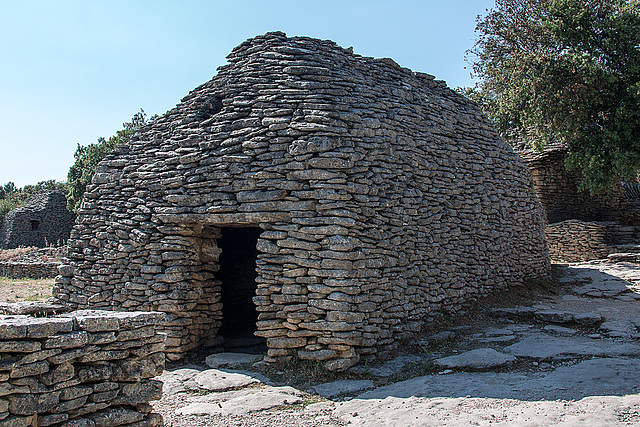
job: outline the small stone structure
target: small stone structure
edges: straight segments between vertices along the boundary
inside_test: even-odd
[[[67,202],[64,193],[56,189],[51,190],[44,190],[30,196],[24,206],[15,209],[6,214],[0,230],[0,248],[9,249],[25,246],[45,247],[53,245],[60,246],[67,240],[75,220],[75,215],[66,209]]]
[[[394,348],[400,339],[410,337],[443,312],[454,312],[471,300],[532,277],[547,276],[550,267],[544,235],[544,220],[529,171],[509,146],[505,144],[477,106],[428,75],[401,68],[392,60],[361,57],[328,41],[270,33],[241,43],[213,79],[192,91],[183,101],[101,162],[85,195],[54,293],[59,302],[75,307],[167,312],[167,358],[174,361],[199,345],[212,345],[248,331],[266,339],[269,362],[292,356],[324,362],[329,370],[344,369],[358,362],[360,356]]]
[[[533,150],[528,142],[522,142],[516,150],[530,168],[534,181],[537,194],[545,210],[547,219],[546,234],[551,260],[558,262],[578,262],[605,258],[612,253],[630,250],[629,246],[637,245],[640,241],[640,198],[640,186],[628,183],[622,183],[609,192],[592,196],[588,191],[579,191],[580,173],[566,171],[565,164],[567,153],[566,146],[553,142],[546,145],[542,151]]]
[[[163,313],[120,313],[104,311],[80,311],[52,317],[35,317],[24,315],[0,315],[0,426],[121,426],[149,427],[162,425],[162,417],[151,412],[149,401],[161,398],[162,382],[151,379],[163,371],[165,359],[163,351],[165,335],[155,332],[155,326],[162,321]],[[2,305],[3,312],[20,304]]]

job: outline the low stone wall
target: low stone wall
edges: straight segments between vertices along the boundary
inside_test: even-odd
[[[59,262],[27,262],[5,261],[0,262],[0,277],[17,278],[55,278],[58,274],[58,270]]]
[[[46,318],[17,315],[0,315],[0,426],[65,426],[88,427],[126,426],[147,427],[162,425],[162,416],[152,413],[148,401],[161,398],[162,383],[152,379],[164,370],[164,334],[157,333],[155,326],[163,321],[164,314],[147,312],[112,312],[96,310],[83,310]]]
[[[545,231],[550,257],[553,262],[578,262],[606,258],[610,252],[610,248],[607,244],[606,235],[606,225],[594,222],[586,222],[578,220],[567,220],[561,222],[547,225]]]

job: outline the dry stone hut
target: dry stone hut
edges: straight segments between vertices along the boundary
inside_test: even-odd
[[[548,143],[542,151],[533,150],[529,144],[524,143],[518,148],[518,152],[530,169],[533,177],[536,191],[545,211],[549,223],[554,223],[572,219],[577,219],[587,221],[600,221],[612,219],[614,215],[626,206],[626,198],[622,185],[608,193],[597,195],[590,195],[589,191],[579,191],[579,184],[582,178],[578,172],[566,170],[565,163],[567,156],[567,149],[565,145],[558,143]]]
[[[541,211],[528,169],[501,139],[477,107],[428,75],[401,68],[392,60],[361,57],[328,41],[271,33],[248,40],[233,50],[214,78],[191,92],[178,105],[108,157],[99,166],[85,196],[69,245],[69,254],[54,291],[58,300],[72,306],[132,310],[155,310],[167,313],[167,355],[173,361],[200,345],[215,344],[248,330],[267,340],[269,362],[296,353],[301,359],[321,361],[331,370],[344,369],[365,356],[396,346],[398,339],[411,336],[439,313],[456,311],[466,301],[550,271]]]
[[[24,206],[11,210],[5,217],[0,230],[0,248],[10,249],[22,246],[28,246],[43,247],[51,245],[60,245],[66,241],[74,224],[75,215],[66,209],[67,202],[63,191],[55,189],[41,191],[29,197]]]

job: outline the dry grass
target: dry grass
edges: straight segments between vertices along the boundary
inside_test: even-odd
[[[43,301],[52,296],[52,288],[55,281],[53,278],[41,279],[13,279],[5,277],[0,277],[0,302],[6,302],[37,301]]]

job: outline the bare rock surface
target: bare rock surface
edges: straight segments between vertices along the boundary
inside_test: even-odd
[[[235,388],[244,387],[250,384],[259,382],[259,380],[250,375],[229,371],[213,369],[208,369],[197,374],[193,377],[193,381],[198,385],[200,389],[211,391],[223,391]]]
[[[340,380],[327,383],[318,384],[312,388],[317,394],[326,398],[332,398],[340,396],[342,394],[349,393],[349,394],[369,389],[374,388],[374,383],[370,380]]]
[[[564,360],[579,357],[608,357],[629,356],[640,357],[640,345],[628,343],[609,342],[580,337],[569,340],[565,338],[555,337],[545,334],[534,334],[519,342],[504,348],[504,351],[515,356],[519,357],[544,360],[547,359]]]
[[[453,329],[440,332],[441,339],[432,339],[434,334],[414,340],[416,353],[399,353],[381,365],[352,368],[341,380],[317,384],[310,388],[311,394],[288,387],[273,387],[266,378],[258,374],[241,374],[250,381],[248,386],[229,386],[230,382],[218,392],[208,392],[195,378],[226,376],[242,371],[225,371],[221,374],[209,373],[218,370],[189,366],[161,375],[166,392],[162,400],[153,404],[155,410],[163,413],[166,424],[176,427],[207,426],[373,426],[566,425],[612,426],[637,425],[640,421],[640,384],[637,379],[640,368],[640,299],[636,291],[640,278],[639,270],[631,264],[594,261],[563,268],[564,274],[558,294],[542,296],[526,305],[515,307],[494,307],[482,323],[471,317],[461,320]]]
[[[295,404],[302,402],[301,393],[292,387],[265,387],[263,388],[246,390],[228,395],[224,399],[223,395],[215,396],[211,398],[202,399],[182,408],[178,409],[178,414],[189,415],[211,415],[215,414],[228,415],[246,415],[252,412],[257,412],[279,406]]]
[[[459,354],[435,360],[438,365],[449,368],[460,368],[483,369],[491,368],[508,364],[513,362],[517,359],[512,355],[502,353],[490,348],[480,348]]]
[[[557,425],[578,426],[612,426],[633,425],[640,421],[640,416],[637,409],[640,404],[640,396],[635,395],[621,397],[599,396],[590,397],[577,401],[522,401],[514,399],[476,398],[442,398],[426,399],[414,397],[404,398],[389,397],[381,399],[345,402],[336,409],[335,413],[354,427],[400,426],[405,427],[432,426],[483,426],[494,425],[517,426],[553,426]]]
[[[230,352],[228,353],[217,353],[209,355],[205,360],[205,362],[209,367],[214,369],[223,368],[238,369],[262,360],[263,355],[250,354],[246,353],[234,353]]]

